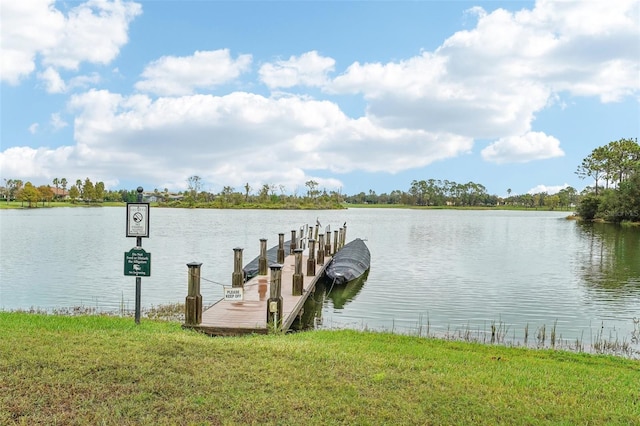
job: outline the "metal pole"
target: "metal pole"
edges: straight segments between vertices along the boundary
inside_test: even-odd
[[[141,309],[140,304],[141,306],[141,277],[136,277],[135,302],[135,323],[140,324]],[[137,195],[137,202],[142,202],[143,197],[142,192],[143,194],[143,189],[140,185],[137,189],[138,194]],[[136,237],[136,247],[142,247],[142,237]]]

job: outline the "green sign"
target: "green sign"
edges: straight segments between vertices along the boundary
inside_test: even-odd
[[[150,276],[151,264],[151,254],[140,248],[133,248],[128,252],[124,252],[124,276]]]

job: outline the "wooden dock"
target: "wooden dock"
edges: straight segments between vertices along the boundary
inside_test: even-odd
[[[184,324],[183,327],[197,330],[213,336],[223,336],[249,334],[267,334],[273,326],[268,323],[268,302],[271,289],[270,271],[265,275],[258,275],[243,284],[243,301],[233,301],[222,299],[203,311],[201,324]],[[326,256],[323,263],[316,263],[316,275],[303,274],[303,289],[301,295],[292,295],[293,277],[295,270],[295,255],[287,255],[282,265],[281,274],[281,287],[282,307],[281,330],[285,331],[289,329],[296,318],[302,313],[302,309],[308,296],[314,292],[316,283],[323,274],[324,270],[331,260],[331,256]],[[308,256],[302,255],[302,263],[307,266]]]

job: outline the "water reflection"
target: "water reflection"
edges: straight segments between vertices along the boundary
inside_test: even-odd
[[[322,325],[322,313],[324,308],[331,304],[334,310],[342,310],[350,301],[354,300],[363,287],[367,280],[369,273],[368,269],[362,276],[343,285],[335,285],[326,277],[321,278],[316,284],[314,293],[309,296],[305,303],[301,317],[292,327],[297,330],[304,330],[316,328]]]
[[[619,298],[636,297],[640,289],[640,229],[634,228],[627,228],[605,223],[579,223],[577,227],[580,236],[585,242],[583,249],[578,255],[577,265],[580,271],[580,275],[587,288],[602,296],[609,298]]]

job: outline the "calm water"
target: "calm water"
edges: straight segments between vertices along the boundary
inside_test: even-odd
[[[347,240],[359,237],[366,239],[372,255],[372,266],[365,284],[348,289],[349,295],[337,290],[328,296],[317,294],[322,327],[390,329],[400,332],[413,332],[428,325],[430,333],[481,332],[489,330],[492,323],[500,324],[509,335],[520,339],[528,323],[530,336],[540,327],[550,328],[555,324],[562,339],[589,341],[595,333],[630,342],[638,329],[632,318],[640,318],[640,230],[604,225],[585,226],[565,219],[567,212],[537,212],[370,209],[330,211],[195,210],[151,209],[150,238],[143,240],[143,248],[152,254],[151,277],[142,278],[142,306],[183,302],[187,291],[187,262],[202,262],[202,293],[206,305],[223,297],[223,285],[230,285],[233,263],[233,247],[244,247],[244,263],[259,255],[259,238],[267,238],[269,247],[276,244],[280,231],[289,239],[291,230],[319,221],[336,229],[347,221]],[[135,245],[135,239],[125,237],[125,208],[57,208],[48,209],[0,211],[0,309],[56,308],[82,305],[107,310],[134,309],[135,278],[123,276],[123,254]]]

